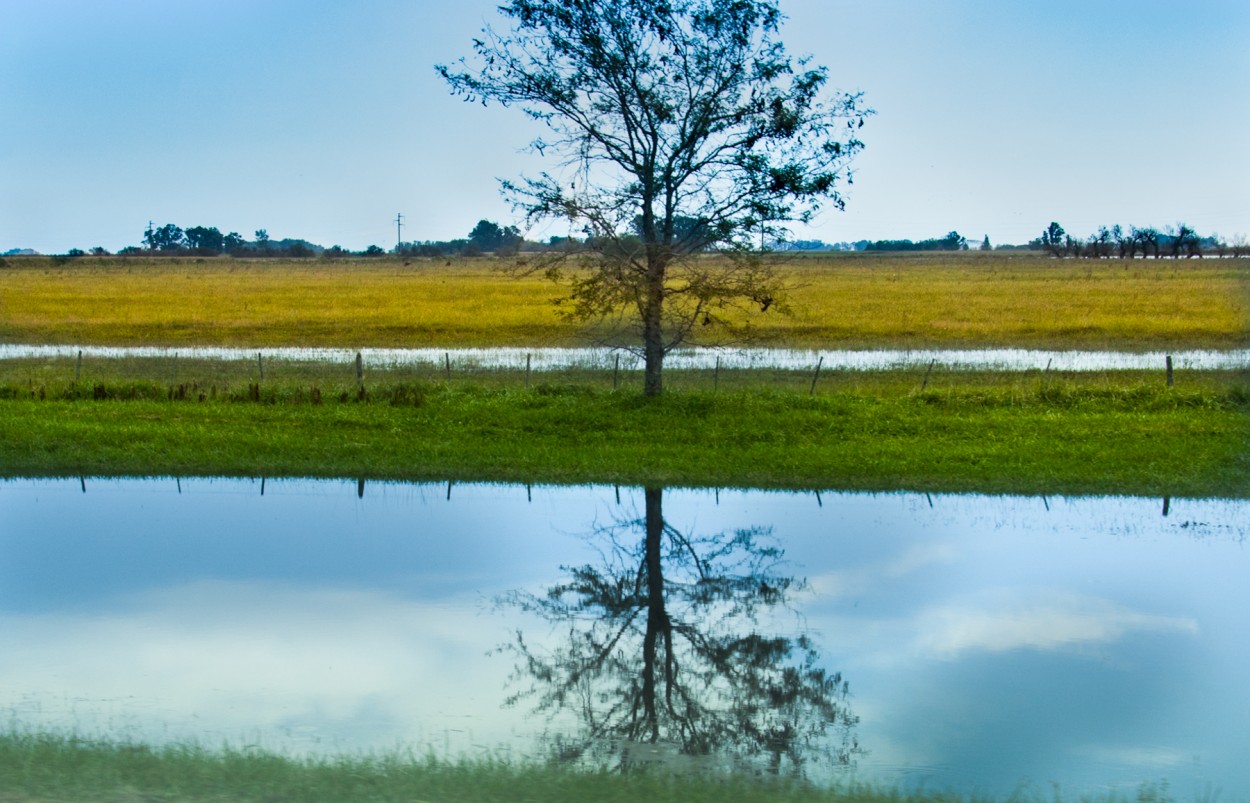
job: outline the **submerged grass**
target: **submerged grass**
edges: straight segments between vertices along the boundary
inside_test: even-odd
[[[41,258],[12,259],[0,272],[0,342],[44,344],[297,346],[362,347],[560,346],[582,344],[587,331],[559,316],[554,301],[563,291],[538,277],[510,278],[499,271],[514,260],[360,260],[348,262],[210,259],[118,259],[87,259],[61,267]],[[1007,346],[1141,350],[1238,347],[1250,344],[1250,259],[1095,261],[1056,260],[1030,255],[857,255],[785,259],[777,267],[794,288],[785,315],[728,316],[761,344],[795,347],[970,347]]]
[[[48,803],[71,800],[86,803],[179,803],[337,801],[422,801],[490,803],[494,801],[586,801],[590,803],[613,803],[665,801],[762,803],[937,803],[941,801],[989,801],[995,798],[932,792],[907,793],[855,785],[826,788],[800,782],[733,775],[616,774],[603,771],[576,771],[554,766],[516,764],[488,759],[445,761],[404,753],[323,757],[298,759],[254,749],[208,748],[195,744],[147,745],[138,743],[12,731],[0,734],[0,803]],[[1165,785],[1147,785],[1136,792],[1135,801],[1170,801]],[[1031,796],[1017,792],[1008,799],[1017,801],[1065,799],[1057,794]],[[1107,795],[1080,800],[1124,800],[1128,798]]]
[[[496,481],[1036,493],[1250,496],[1250,383],[1243,372],[1184,372],[1170,389],[1157,373],[1021,374],[904,371],[827,377],[812,395],[810,375],[779,372],[674,373],[669,394],[648,400],[632,388],[612,390],[612,377],[588,372],[549,376],[526,387],[524,373],[490,372],[448,382],[401,372],[371,374],[364,387],[309,366],[286,378],[233,381],[221,374],[198,375],[185,364],[177,385],[132,362],[75,384],[69,366],[0,366],[0,471],[8,475],[120,475],[349,476],[375,479]]]

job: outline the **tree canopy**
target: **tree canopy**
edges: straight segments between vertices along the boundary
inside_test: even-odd
[[[791,57],[777,37],[782,17],[775,0],[512,0],[499,8],[512,27],[501,34],[488,26],[474,42],[475,60],[437,68],[453,92],[470,101],[515,105],[547,127],[554,139],[533,142],[536,152],[559,154],[559,170],[503,183],[505,192],[530,220],[563,220],[585,232],[587,248],[575,253],[577,271],[546,270],[551,277],[568,282],[572,316],[625,322],[634,348],[645,357],[647,394],[660,394],[663,356],[690,338],[697,325],[720,322],[727,306],[769,308],[782,290],[774,273],[750,255],[756,243],[783,237],[790,223],[809,220],[823,205],[844,206],[839,187],[850,180],[849,161],[863,147],[857,133],[868,114],[860,95],[827,91],[828,70]],[[697,255],[716,248],[736,258],[713,263]]]

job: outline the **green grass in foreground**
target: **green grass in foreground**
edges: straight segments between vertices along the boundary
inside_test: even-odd
[[[490,481],[1035,493],[1250,497],[1250,388],[1243,373],[1187,373],[1169,390],[1157,374],[949,374],[925,378],[923,371],[828,377],[815,395],[808,395],[810,376],[796,375],[773,386],[722,375],[714,390],[709,376],[672,376],[676,391],[651,401],[632,390],[612,391],[609,377],[585,383],[551,381],[527,387],[519,374],[446,382],[375,374],[361,399],[354,384],[309,384],[306,376],[267,383],[202,384],[183,373],[177,386],[153,378],[12,383],[12,372],[0,372],[0,475],[192,475],[365,477],[372,479]]]
[[[868,803],[992,800],[931,792],[911,794],[860,787],[828,789],[796,782],[740,776],[683,777],[661,774],[622,775],[605,772],[580,772],[552,767],[516,765],[488,760],[448,762],[402,754],[294,759],[260,751],[225,748],[213,751],[197,745],[146,746],[142,744],[81,739],[69,736],[17,733],[0,734],[0,803],[71,801],[86,803],[178,803],[338,801],[427,801],[434,803],[513,801],[586,801],[590,803],[682,801],[687,802]],[[1141,803],[1170,801],[1165,786],[1148,785],[1139,789],[1134,799]],[[1052,794],[1030,796],[1017,793],[1009,798],[1016,801],[1064,799]],[[1102,796],[1079,800],[1122,800],[1126,798]]]

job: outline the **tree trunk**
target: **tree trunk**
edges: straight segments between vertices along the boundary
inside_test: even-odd
[[[652,743],[659,739],[659,727],[657,705],[657,676],[659,665],[659,647],[662,640],[666,654],[671,648],[670,626],[665,606],[663,573],[661,554],[663,527],[663,519],[661,505],[663,489],[647,487],[645,491],[646,514],[645,558],[648,614],[643,649],[643,671],[642,686],[645,726]]]
[[[651,397],[659,397],[662,392],[662,367],[664,356],[664,350],[659,334],[652,335],[649,325],[644,333],[644,357],[645,363],[644,386],[644,395]]]
[[[647,282],[645,305],[642,311],[643,327],[645,377],[644,382],[644,396],[657,397],[662,393],[662,370],[665,353],[662,323],[662,313],[665,269],[663,264],[652,264],[649,268]]]

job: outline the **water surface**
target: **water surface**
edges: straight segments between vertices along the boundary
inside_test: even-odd
[[[257,744],[292,752],[410,747],[419,753],[535,756],[584,736],[588,723],[571,710],[534,711],[543,690],[506,708],[506,696],[535,687],[514,649],[518,632],[535,655],[553,661],[610,619],[605,595],[564,620],[530,604],[575,577],[636,578],[653,495],[637,489],[195,479],[74,479],[0,482],[0,712],[25,726],[135,737]],[[757,492],[668,489],[662,494],[668,613],[696,622],[700,633],[809,645],[817,668],[846,682],[847,696],[834,701],[859,720],[803,748],[809,775],[1006,794],[1022,786],[1045,794],[1054,782],[1073,793],[1131,789],[1164,778],[1182,799],[1218,790],[1224,799],[1250,799],[1250,700],[1243,671],[1250,663],[1249,502],[1220,500]],[[620,664],[594,677],[606,698],[618,693],[621,679],[641,675],[627,644]],[[849,738],[861,747],[845,768],[835,760]],[[752,745],[707,738],[728,752],[749,753]],[[788,605],[769,605],[789,578]],[[713,586],[725,594],[699,608]],[[678,565],[682,550],[700,562]]]
[[[1054,370],[1058,371],[1163,370],[1167,352],[1069,351],[1023,349],[891,349],[829,350],[750,348],[684,348],[673,351],[666,359],[666,366],[674,369],[753,368],[811,370],[819,364],[826,370],[888,370],[932,366],[950,370]],[[573,368],[616,369],[642,370],[642,360],[629,352],[603,348],[574,348],[386,349],[368,348],[359,350],[366,367],[428,366],[441,368],[447,361],[460,368],[558,370]],[[356,352],[348,349],[318,348],[132,347],[0,344],[0,359],[27,359],[74,358],[80,352],[87,358],[188,358],[218,360],[254,360],[260,353],[265,359],[353,364]],[[1190,350],[1171,353],[1175,368],[1197,370],[1238,369],[1250,367],[1250,349],[1233,350]]]

